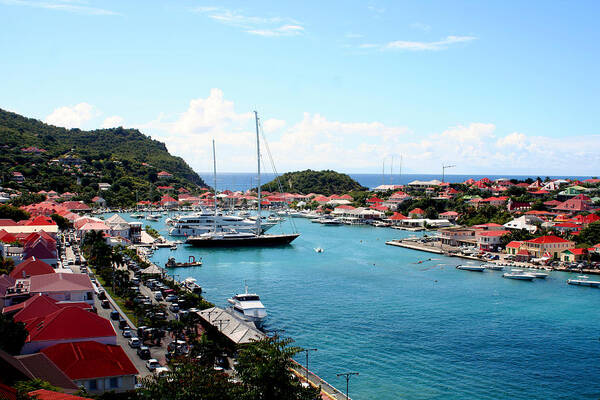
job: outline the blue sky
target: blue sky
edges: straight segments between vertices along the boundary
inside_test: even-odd
[[[458,165],[452,173],[596,175],[600,159],[599,33],[596,18],[600,10],[600,2],[486,1],[390,1],[296,2],[25,0],[0,0],[0,77],[0,107],[58,125],[88,129],[118,125],[140,128],[143,132],[165,142],[171,152],[183,156],[196,170],[210,170],[210,140],[215,137],[220,171],[249,171],[253,169],[251,110],[257,109],[264,119],[264,130],[279,170],[330,168],[348,172],[379,172],[384,159],[403,157],[404,172],[437,173],[443,161]]]

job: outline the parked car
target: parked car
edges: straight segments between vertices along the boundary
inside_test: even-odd
[[[170,302],[174,302],[178,300],[178,297],[174,294],[170,294],[165,297],[165,301]]]
[[[169,308],[173,313],[178,313],[179,311],[179,307],[178,303],[172,303]]]
[[[168,372],[169,372],[169,368],[167,367],[159,366],[161,367],[156,367],[153,372],[155,376],[159,376]]]
[[[109,309],[110,308],[110,304],[108,300],[102,300],[101,303],[101,307],[105,309]]]
[[[127,320],[121,319],[119,321],[119,328],[122,329],[126,329],[124,328],[128,327],[128,325],[126,321]]]
[[[155,369],[160,367],[158,360],[154,359],[150,359],[146,362],[146,366],[149,371],[154,371]]]
[[[140,347],[142,342],[141,341],[138,337],[131,337],[128,342],[128,343],[131,348],[138,348]]]
[[[155,291],[154,293],[154,297],[156,301],[159,301],[163,300],[163,296],[161,292],[159,291]]]
[[[126,328],[122,330],[122,336],[126,338],[132,338],[133,336],[133,334],[131,330],[132,329]]]
[[[110,314],[110,318],[113,320],[119,320],[120,316],[119,312],[115,310],[112,310]]]
[[[149,348],[146,346],[142,346],[137,349],[137,354],[142,360],[146,360],[150,359],[151,356]]]
[[[101,300],[105,300],[107,298],[106,295],[105,291],[103,290],[98,293],[98,298]]]

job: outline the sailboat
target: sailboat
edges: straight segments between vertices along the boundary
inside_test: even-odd
[[[261,234],[261,190],[260,177],[261,173],[260,152],[260,145],[258,115],[255,110],[257,152],[258,180],[258,214],[256,220],[256,232],[238,232],[234,230],[227,230],[217,231],[216,228],[212,231],[201,235],[188,237],[185,243],[196,247],[221,247],[225,248],[236,247],[258,247],[277,246],[290,244],[294,240],[301,235],[298,233],[273,235],[275,234]],[[213,155],[215,182],[215,215],[217,214],[216,195],[216,162],[214,144],[213,140]]]

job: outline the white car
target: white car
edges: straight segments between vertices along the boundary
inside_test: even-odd
[[[150,359],[146,362],[146,366],[149,371],[154,371],[161,366],[157,359]]]
[[[140,347],[142,342],[141,341],[140,339],[136,337],[132,337],[128,342],[129,346],[133,348],[138,348]]]
[[[168,367],[158,366],[160,367],[155,367],[155,369],[153,371],[156,376],[159,376],[165,373],[169,372],[169,368]]]

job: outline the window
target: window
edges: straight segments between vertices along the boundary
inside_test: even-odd
[[[65,300],[70,301],[71,299],[71,294],[70,292],[66,292],[64,296]]]
[[[115,377],[114,378],[110,378],[110,387],[111,389],[118,388],[119,386],[119,379]]]
[[[93,298],[92,292],[87,292],[86,295],[86,300],[92,300]]]
[[[89,381],[89,390],[97,390],[98,388],[97,384],[97,380],[94,379]]]

